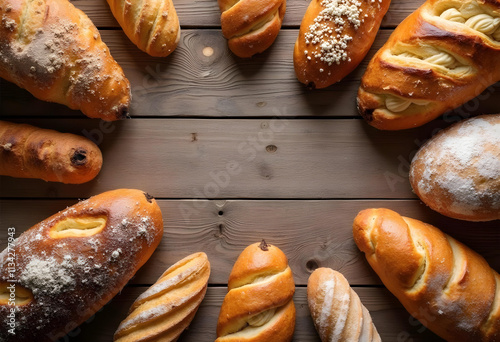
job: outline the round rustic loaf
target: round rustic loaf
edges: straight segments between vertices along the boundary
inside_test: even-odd
[[[410,182],[414,191],[426,205],[442,214],[454,218],[472,221],[486,221],[500,219],[500,114],[479,116],[455,124],[440,132],[428,141],[417,153],[412,161],[410,171]]]

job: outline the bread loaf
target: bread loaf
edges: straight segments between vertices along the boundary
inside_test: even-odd
[[[399,300],[408,311],[412,315],[428,328],[444,339],[455,342],[466,341],[475,342],[500,340],[500,275],[492,269],[482,257],[464,245],[432,226],[417,220],[401,216],[395,212],[387,209],[367,209],[358,214],[353,223],[354,240],[384,284]]]
[[[271,46],[280,31],[286,8],[286,0],[243,0],[239,1],[227,0],[218,0],[219,7],[221,12],[221,26],[224,37],[228,39],[228,45],[231,51],[236,55],[243,58],[247,58],[264,51]]]
[[[311,88],[323,88],[338,82],[355,69],[364,58],[373,43],[381,22],[389,7],[390,0],[373,1],[369,0],[311,0],[300,26],[299,35],[295,44],[293,57],[295,72],[299,81]]]
[[[216,342],[250,342],[264,341],[283,342],[292,340],[295,323],[295,307],[292,299],[295,289],[292,273],[285,255],[280,249],[262,241],[248,246],[239,256],[230,274],[228,284],[228,292],[224,299],[220,312],[217,327],[217,337]]]
[[[120,342],[160,341],[164,342],[177,340],[182,332],[188,327],[195,315],[206,293],[208,280],[210,273],[210,265],[205,253],[195,253],[181,260],[166,270],[160,277],[157,282],[141,295],[136,300],[131,306],[128,317],[120,324],[114,336],[114,342]]]
[[[78,184],[92,180],[100,171],[102,164],[102,154],[98,147],[90,140],[81,136],[44,129],[24,124],[18,124],[0,121],[0,175],[4,175],[22,178],[37,178],[48,181]]]
[[[307,297],[309,308],[315,327],[319,334],[322,342],[332,342],[381,341],[380,337],[373,323],[370,315],[368,311],[361,302],[358,296],[351,288],[348,282],[342,274],[329,268],[318,268],[310,275],[307,286]]]
[[[180,29],[178,17],[174,6],[172,0],[149,0],[139,1],[117,0],[107,0],[108,3],[114,16],[128,37],[138,48],[152,56],[157,57],[165,57],[174,51],[180,38]]]
[[[73,109],[78,109],[91,118],[101,118],[109,121],[127,117],[130,101],[130,85],[121,68],[111,56],[97,29],[86,15],[67,0],[0,0],[0,77],[12,82],[25,89],[41,100],[63,104]]]
[[[454,218],[473,221],[483,221],[500,219],[500,114],[480,116],[457,123],[440,132],[429,140],[418,152],[413,159],[410,168],[410,182],[415,193],[431,208],[444,215]]]
[[[60,212],[37,224],[22,234],[0,254],[0,321],[12,323],[7,328],[0,329],[0,340],[6,342],[40,342],[57,340],[89,318],[118,293],[135,273],[149,258],[159,243],[163,233],[163,223],[160,208],[151,196],[139,190],[120,189],[103,193],[80,202]]]
[[[449,110],[455,108],[477,96],[489,86],[500,80],[500,0],[466,0],[462,1],[448,0],[427,0],[424,4],[401,23],[396,29],[385,44],[376,54],[370,62],[362,79],[358,95],[358,110],[372,126],[386,130],[395,130],[411,128],[425,124]]]

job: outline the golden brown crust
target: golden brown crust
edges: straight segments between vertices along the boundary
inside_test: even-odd
[[[219,7],[221,12],[221,26],[224,37],[228,39],[228,45],[231,51],[236,55],[243,58],[248,58],[257,53],[261,53],[271,46],[280,31],[286,8],[286,0],[242,0],[236,2],[232,0],[218,0]]]
[[[408,311],[430,329],[443,338],[450,341],[496,341],[500,336],[500,277],[481,256],[436,228],[420,221],[404,217],[388,209],[367,209],[359,213],[354,221],[353,227],[354,239],[360,250],[364,252],[368,261],[386,286],[400,301]]]
[[[121,189],[103,193],[80,202],[54,215],[32,227],[17,239],[13,250],[5,249],[0,255],[0,285],[11,279],[15,279],[15,285],[28,290],[33,294],[33,300],[17,309],[15,320],[18,324],[14,335],[10,334],[4,329],[0,329],[0,340],[16,342],[49,341],[62,337],[90,317],[118,293],[141,266],[146,262],[160,242],[163,232],[163,223],[160,208],[151,196],[139,190]],[[5,322],[12,306],[0,304],[0,321]],[[16,254],[15,269],[11,274],[7,265],[10,261],[11,252]],[[66,233],[58,236],[57,231]]]
[[[217,342],[256,341],[291,341],[295,324],[295,308],[292,300],[295,289],[292,273],[285,255],[279,248],[267,244],[263,241],[249,246],[241,253],[232,270],[228,284],[228,291],[221,308],[217,328]]]
[[[128,37],[138,48],[152,56],[157,57],[166,57],[176,49],[180,36],[180,29],[178,17],[174,6],[172,0],[146,0],[141,2],[124,0],[107,0],[113,14],[116,19]]]
[[[422,125],[447,111],[457,107],[478,95],[489,86],[500,80],[500,2],[496,0],[492,1],[476,0],[459,1],[453,0],[428,0],[398,26],[386,43],[376,54],[370,62],[362,80],[357,99],[359,112],[372,126],[386,130],[406,129]]]
[[[299,81],[312,88],[324,88],[338,82],[355,69],[366,55],[372,45],[383,18],[389,7],[390,0],[375,1],[369,0],[343,0],[338,2],[326,0],[312,0],[306,11],[301,24],[293,55],[295,72]]]
[[[73,109],[78,109],[91,118],[100,118],[110,121],[127,117],[130,101],[130,85],[121,68],[111,56],[97,29],[86,15],[66,0],[1,0],[0,8],[0,77],[14,83],[30,92],[36,97],[42,100],[63,104]]]
[[[418,152],[412,161],[410,169],[410,182],[414,191],[426,205],[444,215],[454,218],[472,221],[484,221],[500,219],[500,114],[480,116],[457,123],[440,132],[429,140]]]
[[[53,130],[43,129],[24,124],[18,124],[0,121],[0,175],[4,175],[21,178],[38,178],[47,181],[78,184],[92,180],[100,171],[102,164],[102,154],[98,147],[90,140],[81,136],[67,133],[61,133]]]

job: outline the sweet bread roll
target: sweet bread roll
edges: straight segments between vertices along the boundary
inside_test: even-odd
[[[157,57],[166,57],[175,50],[180,38],[180,29],[178,17],[174,6],[172,0],[148,0],[140,1],[118,0],[107,0],[108,3],[114,16],[128,37],[138,48],[152,56]]]
[[[121,323],[114,335],[114,342],[166,341],[176,341],[184,330],[188,327],[195,315],[206,293],[208,280],[210,273],[210,265],[205,253],[195,253],[181,260],[166,270],[154,285],[136,299],[130,308],[128,317]]]
[[[0,254],[0,321],[4,324],[0,330],[0,340],[4,342],[41,342],[57,340],[92,316],[123,288],[128,281],[149,258],[160,242],[163,232],[163,223],[160,208],[151,196],[139,190],[122,189],[106,192],[75,204],[37,224],[22,234]]]
[[[425,124],[449,110],[455,108],[477,96],[489,86],[500,80],[500,1],[496,0],[427,0],[424,4],[401,23],[396,29],[385,44],[376,54],[370,62],[362,79],[357,101],[360,114],[373,126],[385,130],[395,130],[411,128]]]
[[[500,275],[492,269],[481,256],[435,227],[417,220],[401,216],[395,212],[387,209],[368,209],[360,212],[355,219],[353,226],[354,240],[384,284],[399,300],[412,316],[420,320],[422,324],[447,341],[459,341],[482,342],[500,340]]]
[[[426,205],[444,215],[454,218],[472,221],[484,221],[500,219],[500,114],[480,116],[457,123],[440,132],[429,140],[418,152],[412,161],[410,169],[410,182],[414,191]]]
[[[369,0],[312,0],[306,11],[300,27],[298,39],[295,44],[293,57],[295,72],[299,81],[311,88],[323,88],[338,82],[355,69],[367,54],[375,38],[383,18],[389,7],[390,0],[373,1]]]
[[[0,175],[23,178],[37,178],[49,181],[78,184],[92,180],[100,171],[102,164],[102,154],[98,147],[90,140],[81,136],[44,129],[24,124],[18,124],[0,121]]]
[[[264,341],[283,342],[292,340],[295,323],[295,307],[293,301],[293,296],[295,289],[292,273],[286,257],[282,251],[275,246],[267,244],[263,241],[248,246],[239,256],[231,272],[228,283],[228,292],[224,299],[220,312],[217,327],[217,337],[216,342],[251,342]]]
[[[231,51],[236,55],[243,58],[247,58],[264,51],[271,46],[280,31],[286,8],[286,0],[243,0],[239,1],[227,0],[218,0],[219,7],[221,12],[221,26],[224,37],[228,39],[228,45]]]
[[[121,68],[112,57],[106,45],[101,39],[99,32],[88,17],[80,10],[76,8],[67,0],[0,0],[0,77],[25,89],[41,100],[63,104],[73,109],[81,110],[85,115],[110,121],[127,117],[131,98],[130,85]]]
[[[344,276],[340,273],[328,268],[318,268],[310,275],[307,286],[307,296],[309,308],[315,327],[319,334],[322,342],[332,342],[381,341],[380,337],[373,323],[370,315],[368,311],[361,302],[357,294],[352,290]]]

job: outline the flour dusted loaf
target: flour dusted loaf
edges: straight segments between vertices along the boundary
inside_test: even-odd
[[[80,202],[60,212],[37,224],[25,232],[11,245],[0,254],[0,321],[4,324],[11,321],[12,308],[15,314],[14,322],[8,329],[14,329],[15,335],[8,332],[5,324],[0,331],[0,340],[7,342],[40,342],[57,340],[89,318],[118,293],[141,266],[146,262],[160,242],[163,232],[163,223],[160,208],[151,196],[139,190],[120,189],[103,193]],[[10,302],[11,288],[15,284],[15,306]]]
[[[390,209],[367,209],[360,212],[354,220],[353,227],[354,240],[384,284],[399,300],[407,310],[425,326],[447,341],[460,342],[489,342],[500,341],[500,275],[490,267],[483,257],[433,226],[417,220],[402,216]]]
[[[89,18],[67,0],[0,0],[0,77],[12,82],[25,89],[41,100],[63,104],[73,109],[78,109],[91,118],[100,118],[110,121],[127,117],[130,101],[130,85],[121,68],[111,56],[98,31]]]
[[[181,260],[166,270],[160,277],[157,282],[135,300],[131,307],[129,315],[119,326],[114,336],[114,342],[121,342],[161,341],[163,342],[176,341],[184,330],[188,327],[195,315],[205,295],[210,272],[210,265],[206,254],[201,252],[193,254]]]
[[[454,218],[472,221],[484,221],[500,219],[500,114],[475,117],[455,124],[440,132],[429,140],[418,152],[412,161],[410,169],[410,182],[415,193],[431,208],[444,215]]]
[[[329,268],[318,268],[310,275],[307,286],[307,297],[309,309],[316,329],[320,337],[322,342],[348,342],[365,341],[370,342],[381,341],[380,337],[373,323],[370,315],[368,311],[361,302],[358,295],[351,288],[348,282],[342,274]]]
[[[424,4],[401,23],[396,29],[385,44],[376,54],[370,62],[362,79],[358,95],[358,108],[360,113],[374,127],[385,130],[394,130],[405,129],[423,125],[449,110],[455,108],[477,96],[489,86],[500,80],[500,0],[427,0]]]
[[[312,0],[309,5],[302,21],[297,40],[295,44],[293,57],[295,72],[299,81],[311,88],[323,88],[339,81],[355,69],[363,59],[372,45],[382,20],[389,7],[390,0]]]
[[[228,292],[225,297],[220,312],[217,327],[217,337],[216,342],[260,342],[264,341],[283,342],[292,340],[295,324],[295,307],[293,301],[295,287],[292,273],[285,255],[278,247],[267,244],[264,240],[260,243],[256,243],[249,246],[242,252],[235,263],[230,275],[228,283]]]

